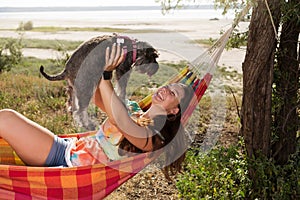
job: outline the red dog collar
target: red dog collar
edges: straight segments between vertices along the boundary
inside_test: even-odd
[[[128,39],[132,41],[132,47],[133,55],[132,62],[135,63],[137,55],[137,47],[136,40],[132,39],[127,36],[117,36],[117,43],[124,44],[124,39]],[[126,45],[124,45],[123,48],[125,57],[126,57],[128,49]]]

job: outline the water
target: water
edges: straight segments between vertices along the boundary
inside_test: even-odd
[[[65,20],[72,20],[95,21],[99,22],[112,21],[118,20],[119,21],[140,21],[167,20],[177,20],[181,19],[185,20],[194,19],[208,19],[215,18],[222,19],[227,18],[231,19],[234,17],[234,13],[232,12],[224,16],[222,14],[222,10],[208,9],[189,9],[170,11],[171,12],[163,16],[161,10],[114,10],[92,11],[46,11],[38,12],[40,11],[30,12],[0,12],[0,20],[6,19],[7,20],[15,20],[20,19],[24,21],[37,20],[58,20],[56,21]]]

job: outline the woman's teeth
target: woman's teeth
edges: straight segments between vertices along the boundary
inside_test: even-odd
[[[164,100],[162,93],[163,92],[158,92],[158,95],[161,100]]]

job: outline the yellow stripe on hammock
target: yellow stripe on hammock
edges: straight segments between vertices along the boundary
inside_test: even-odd
[[[11,147],[4,139],[0,137],[0,148],[1,146],[0,153],[0,163],[4,163],[10,165],[25,165],[22,161],[17,155],[16,153]]]

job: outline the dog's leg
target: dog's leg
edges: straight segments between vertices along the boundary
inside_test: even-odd
[[[95,130],[95,126],[96,127],[92,120],[90,118],[88,114],[87,107],[83,109],[79,109],[77,110],[73,113],[73,117],[77,124],[78,125],[81,127],[82,127],[88,130]]]
[[[66,104],[67,112],[73,112],[73,108],[72,104],[73,106],[72,100],[73,102],[73,96],[72,98],[73,94],[73,87],[69,84],[66,89],[66,93],[68,98]]]
[[[128,71],[124,74],[119,74],[117,70],[116,72],[117,78],[116,89],[118,96],[124,101],[126,97],[126,89],[128,82],[128,81],[130,77],[131,70]]]
[[[74,90],[71,96],[72,96],[73,101],[72,102],[72,109],[73,117],[74,121],[78,127],[84,127],[83,120],[81,119],[81,115],[82,111],[80,110],[79,109],[78,98],[76,92],[76,90]]]
[[[84,84],[81,82],[75,82],[76,94],[77,104],[78,108],[73,114],[75,119],[85,128],[89,130],[95,130],[95,124],[91,118],[89,117],[88,110],[89,105],[94,93],[95,89],[96,86],[99,80],[98,79],[100,78],[95,79],[91,78],[89,80],[85,80]]]

